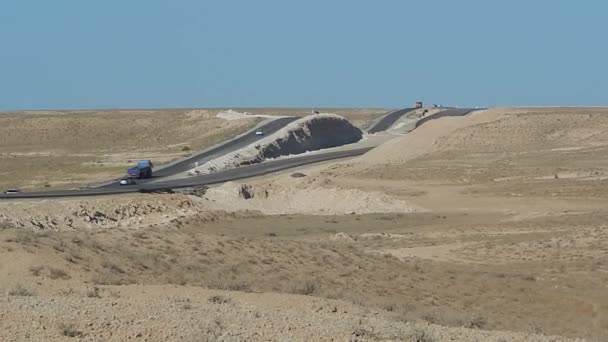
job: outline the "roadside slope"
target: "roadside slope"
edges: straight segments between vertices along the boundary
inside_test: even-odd
[[[334,114],[320,114],[307,117],[294,121],[278,131],[262,139],[243,148],[210,161],[190,171],[190,175],[212,173],[244,165],[256,164],[268,159],[276,158],[281,156],[301,154],[301,153],[339,146],[356,142],[362,138],[363,133],[344,118]]]

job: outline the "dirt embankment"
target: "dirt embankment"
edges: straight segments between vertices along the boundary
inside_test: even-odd
[[[344,189],[327,184],[325,186],[311,185],[309,180],[293,181],[301,186],[297,188],[268,183],[254,185],[233,183],[231,182],[209,190],[205,196],[205,204],[208,209],[223,210],[230,212],[247,210],[260,212],[269,215],[302,214],[309,215],[337,215],[383,213],[404,213],[423,212],[423,209],[408,202],[376,191],[363,191],[356,189]]]
[[[333,114],[319,114],[300,119],[288,125],[279,131],[262,139],[261,140],[242,149],[213,160],[190,171],[190,175],[211,173],[244,165],[259,163],[265,160],[282,156],[298,154],[358,142],[363,136],[363,132],[343,117]]]
[[[70,230],[127,227],[133,229],[154,224],[166,223],[177,218],[194,215],[202,209],[202,205],[185,195],[176,194],[164,196],[152,196],[138,195],[118,197],[106,197],[94,199],[76,199],[49,201],[23,201],[3,203],[0,209],[0,227],[12,227],[46,231],[47,230]]]

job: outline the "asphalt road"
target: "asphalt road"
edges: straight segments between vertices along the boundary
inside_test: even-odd
[[[415,110],[415,108],[404,108],[406,109],[401,109],[390,112],[381,119],[366,131],[371,134],[376,133],[387,130],[399,119],[405,114],[411,111]]]
[[[369,147],[350,150],[310,154],[271,161],[237,168],[216,173],[163,182],[158,178],[189,170],[197,160],[204,160],[233,151],[261,139],[252,132],[163,169],[156,173],[158,182],[140,181],[135,185],[122,187],[115,184],[104,187],[80,190],[65,190],[38,192],[28,192],[11,195],[0,194],[0,199],[35,198],[72,197],[144,192],[157,191],[166,189],[188,187],[219,183],[262,175],[278,171],[318,162],[361,155],[367,152],[374,147]],[[479,109],[467,108],[449,108],[441,112],[425,117],[416,123],[416,128],[430,120],[446,116],[462,116]],[[371,128],[377,127],[387,129],[401,116],[412,109],[403,109],[388,114]],[[298,118],[291,117],[275,120],[263,126],[264,131],[269,134],[279,129]],[[388,116],[392,117],[384,121]]]
[[[138,180],[138,183],[144,184],[169,176],[182,172],[185,172],[195,167],[196,161],[201,165],[208,161],[228,153],[235,151],[263,138],[265,136],[259,136],[255,134],[255,130],[243,135],[185,159],[176,163],[153,171],[153,178]],[[286,117],[284,118],[279,118],[259,127],[267,135],[274,133],[284,127],[288,124],[300,118],[298,117]],[[118,181],[98,187],[101,188],[120,188]],[[125,166],[125,170],[129,167],[133,166]]]
[[[235,180],[268,174],[274,172],[310,164],[324,161],[361,155],[372,149],[374,147],[367,147],[358,149],[317,154],[306,154],[299,157],[293,157],[266,162],[238,168],[216,173],[163,182],[151,183],[141,183],[131,186],[124,186],[116,188],[98,188],[82,190],[65,190],[38,192],[28,192],[12,195],[0,195],[0,199],[37,198],[73,197],[133,193],[158,191],[166,189],[179,188],[222,183]]]

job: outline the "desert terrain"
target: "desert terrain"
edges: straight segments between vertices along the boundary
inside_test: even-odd
[[[242,133],[269,118],[281,116],[302,116],[310,114],[310,109],[244,108],[233,109],[238,113],[250,113],[249,118],[234,120],[228,120],[218,115],[231,109],[211,109],[125,110],[38,111],[0,112],[0,189],[14,188],[25,189],[68,189],[116,179],[121,176],[140,159],[152,159],[157,167],[187,156],[194,151],[199,151]],[[331,109],[331,111],[347,118],[356,126],[365,129],[374,120],[386,113],[385,109]]]
[[[408,134],[396,137],[360,157],[301,167],[266,176],[185,192],[45,200],[0,201],[0,339],[8,341],[100,340],[209,341],[608,341],[608,108],[496,108],[459,116],[432,120]],[[19,127],[35,127],[28,117],[13,117],[12,141],[3,134],[3,159],[11,153],[28,154],[74,144],[49,130],[46,144],[33,138],[21,146]],[[186,122],[175,121],[173,141],[158,141],[157,150],[168,144],[177,146],[167,160],[180,155],[183,143],[196,150],[222,138]],[[221,135],[248,129],[254,122],[230,122]],[[60,178],[22,174],[33,187]],[[121,153],[118,134],[107,157]],[[368,125],[371,119],[362,111],[357,127]],[[1,182],[11,182],[10,171],[2,171]],[[87,158],[100,158],[93,149]]]

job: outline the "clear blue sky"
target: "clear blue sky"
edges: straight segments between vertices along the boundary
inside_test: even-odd
[[[281,106],[347,106],[404,107],[419,99],[432,103],[467,106],[524,105],[608,105],[608,3],[604,1],[518,0],[435,0],[417,1],[395,0],[308,0],[304,1],[270,0],[215,1],[195,0],[0,0],[0,109],[206,107]]]

